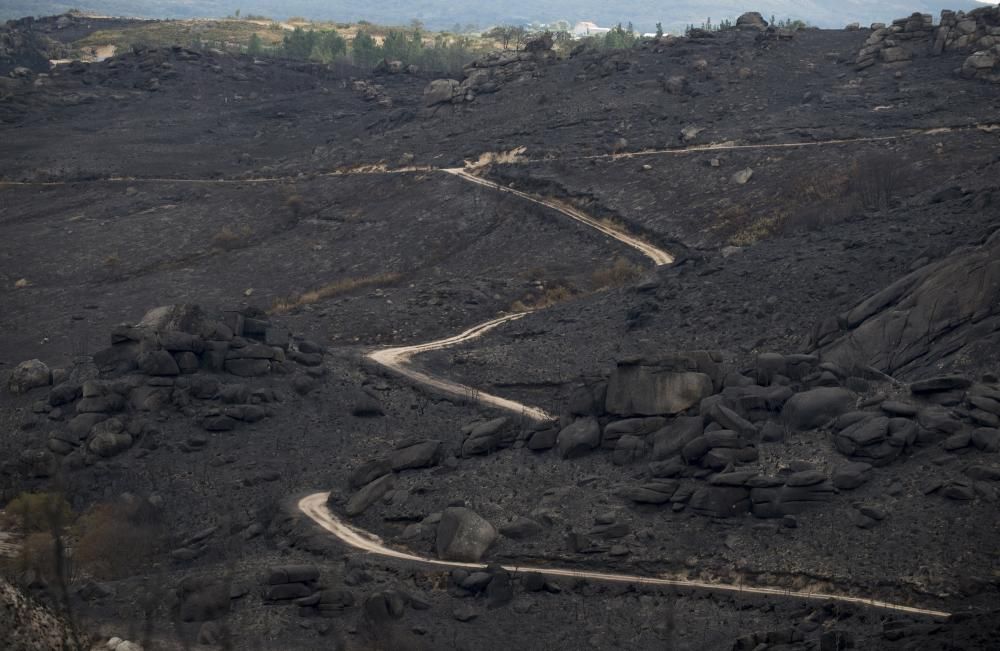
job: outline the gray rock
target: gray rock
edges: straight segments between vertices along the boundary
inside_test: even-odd
[[[448,507],[442,514],[441,520],[438,524],[435,545],[438,557],[444,560],[467,562],[479,562],[497,537],[497,530],[487,521],[470,509],[463,507]]]
[[[272,362],[267,359],[240,358],[238,359],[226,359],[224,363],[224,368],[226,372],[239,377],[259,377],[269,375],[272,369]]]
[[[741,487],[731,487],[701,486],[694,492],[687,506],[696,513],[702,515],[721,518],[738,517],[749,513],[751,508],[750,491]]]
[[[981,464],[973,464],[965,468],[964,473],[969,477],[975,480],[990,481],[1000,481],[1000,466]]]
[[[112,418],[94,425],[92,437],[88,443],[88,449],[99,456],[107,458],[115,456],[128,449],[132,446],[133,438],[125,429],[121,421],[116,418]]]
[[[530,450],[537,451],[547,450],[553,448],[556,444],[557,439],[559,432],[558,428],[554,426],[550,426],[533,432],[527,442],[527,446]]]
[[[488,453],[500,447],[502,438],[509,423],[509,418],[501,417],[477,424],[471,428],[466,439],[463,443],[462,451],[464,455],[474,455]]]
[[[54,386],[49,395],[48,402],[50,406],[55,407],[61,406],[72,402],[78,399],[82,394],[81,386],[73,382],[65,382],[58,385]]]
[[[542,525],[536,521],[526,517],[519,517],[510,523],[501,526],[499,532],[505,537],[517,540],[521,540],[533,538],[539,536],[543,531]]]
[[[564,459],[576,458],[585,455],[600,445],[600,426],[594,418],[585,418],[576,421],[561,431],[558,436],[557,443],[560,455]]]
[[[735,431],[745,438],[752,439],[756,437],[757,433],[756,427],[751,423],[732,410],[721,404],[716,404],[710,410],[709,415],[712,420],[727,430]]]
[[[853,408],[855,403],[855,397],[851,392],[841,388],[825,387],[820,387],[796,394],[786,402],[782,411],[782,418],[789,427],[800,430],[807,430],[819,427],[831,420]]]
[[[280,565],[269,567],[266,582],[267,584],[272,585],[292,583],[308,583],[318,581],[319,577],[319,569],[313,565]]]
[[[439,79],[430,82],[423,92],[424,105],[429,107],[451,102],[459,90],[460,82],[452,79]]]
[[[773,382],[774,378],[780,375],[786,375],[786,364],[784,356],[776,353],[763,353],[757,356],[756,365],[756,377],[758,385],[766,387]]]
[[[754,173],[751,168],[746,168],[736,172],[732,175],[731,180],[734,184],[740,185],[744,185],[748,183],[752,177]]]
[[[971,435],[971,442],[978,450],[991,453],[1000,452],[1000,429],[990,428],[976,428]]]
[[[180,370],[175,360],[171,354],[164,350],[157,350],[141,354],[138,358],[138,363],[140,371],[146,375],[155,376],[175,376],[180,374]]]
[[[12,394],[23,394],[33,389],[48,386],[51,381],[51,372],[48,366],[36,358],[21,363],[12,371],[8,381],[8,388]]]
[[[699,417],[678,417],[653,435],[653,460],[664,460],[681,453],[685,446],[703,433],[703,419]]]
[[[441,454],[441,441],[435,440],[429,440],[415,443],[394,451],[390,456],[390,462],[392,470],[398,472],[409,469],[427,468],[437,464]]]
[[[612,462],[616,465],[627,465],[644,459],[648,453],[649,448],[644,438],[639,436],[629,435],[625,435],[618,440],[612,455]]]
[[[658,480],[635,486],[629,486],[618,489],[616,493],[618,496],[633,502],[643,504],[663,504],[671,500],[677,490],[679,485],[677,481],[669,480]]]
[[[674,358],[652,362],[632,361],[619,363],[609,379],[606,400],[606,412],[623,416],[649,416],[678,414],[698,404],[714,392],[712,377],[704,372],[688,370],[692,368],[699,369],[711,361],[704,355],[700,357],[680,355]]]
[[[835,469],[831,477],[832,482],[835,487],[841,490],[853,490],[868,482],[872,476],[872,465],[864,462],[852,462],[840,466]]]
[[[385,495],[388,490],[394,486],[395,476],[391,474],[377,478],[360,489],[349,499],[345,508],[345,512],[349,517],[354,517],[362,513],[373,504]]]

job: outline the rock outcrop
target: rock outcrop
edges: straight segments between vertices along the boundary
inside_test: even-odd
[[[424,91],[424,103],[428,108],[445,104],[458,104],[474,101],[477,96],[498,92],[506,84],[531,78],[539,74],[540,68],[555,58],[552,34],[546,33],[529,40],[525,43],[522,51],[511,51],[493,52],[465,66],[463,70],[464,77],[462,81],[451,79],[440,79],[430,82]]]
[[[912,272],[848,311],[819,325],[813,333],[813,348],[826,359],[846,367],[869,366],[893,376],[918,377],[922,374],[938,373],[963,357],[985,361],[997,358],[1000,347],[1000,232],[996,232],[981,246],[957,252],[946,258]]]
[[[942,11],[939,25],[935,27],[931,14],[916,14],[896,20],[889,26],[880,24],[872,25],[872,32],[857,56],[855,64],[857,70],[868,68],[881,61],[887,64],[903,64],[918,56],[927,54],[939,56],[946,52],[970,52],[969,56],[957,72],[961,77],[1000,83],[1000,7],[982,7],[969,12]]]

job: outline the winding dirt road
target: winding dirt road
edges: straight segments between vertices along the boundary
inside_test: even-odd
[[[471,387],[444,379],[434,377],[410,367],[406,364],[413,355],[420,353],[449,347],[472,340],[501,325],[521,318],[528,313],[519,313],[500,317],[476,326],[457,335],[444,339],[419,345],[382,349],[368,353],[366,357],[381,366],[416,383],[451,396],[497,407],[534,420],[542,422],[556,420],[553,416],[543,410],[490,394],[481,392]]]
[[[538,573],[548,576],[577,578],[603,582],[683,588],[706,591],[780,597],[790,599],[847,603],[878,609],[940,619],[949,617],[951,613],[844,594],[794,591],[783,588],[757,585],[749,586],[657,576],[653,577],[536,566],[503,565],[505,570],[515,573]],[[416,354],[445,348],[473,340],[501,325],[524,317],[523,313],[502,316],[469,329],[455,336],[419,345],[376,350],[366,356],[376,364],[410,380],[446,394],[507,410],[538,421],[554,420],[553,416],[540,409],[476,390],[472,388],[413,369],[407,363]],[[322,492],[306,496],[298,502],[299,510],[342,542],[363,552],[416,564],[445,568],[484,569],[485,564],[444,561],[390,548],[376,535],[351,526],[329,510],[327,503],[330,493]],[[671,263],[674,259],[669,253],[595,219],[572,207],[495,183],[460,168],[439,170],[472,183],[511,194],[551,209],[599,231],[644,254],[658,266]]]
[[[744,586],[675,578],[653,577],[557,568],[514,565],[502,565],[504,570],[514,573],[538,573],[546,576],[575,578],[602,582],[682,588],[747,595],[763,595],[803,600],[848,603],[873,608],[940,619],[950,617],[952,613],[848,595],[817,592],[803,592],[765,586]],[[453,562],[419,556],[387,547],[380,538],[368,532],[352,527],[330,512],[326,505],[330,493],[321,492],[306,496],[298,502],[299,510],[328,532],[355,549],[379,556],[430,566],[453,569],[486,569],[486,564]]]
[[[414,355],[468,342],[502,325],[523,317],[526,313],[502,316],[471,328],[457,335],[425,344],[376,350],[367,354],[367,358],[383,368],[441,393],[503,409],[536,421],[551,421],[555,418],[543,410],[479,391],[473,388],[413,369],[407,364]],[[951,613],[844,594],[793,591],[769,586],[745,586],[657,576],[652,577],[556,568],[508,565],[504,569],[517,573],[536,572],[547,576],[570,577],[606,582],[659,586],[669,586],[717,592],[772,596],[792,599],[848,603],[878,609],[934,618],[947,618]],[[510,194],[553,210],[602,233],[640,252],[658,266],[673,263],[673,255],[565,204],[517,190],[479,177],[462,168],[441,169],[425,167],[391,169],[376,165],[331,171],[320,176],[339,176],[357,174],[396,174],[412,172],[444,172],[468,182]],[[388,558],[434,567],[479,569],[487,567],[481,564],[443,561],[393,549],[387,546],[377,536],[351,526],[332,513],[325,505],[330,493],[322,492],[303,497],[298,503],[299,510],[342,542],[360,551]],[[980,125],[947,128],[943,130],[923,130],[888,136],[812,142],[747,145],[728,143],[663,150],[651,150],[593,156],[584,158],[627,158],[640,156],[669,155],[718,150],[794,148],[894,140],[926,134],[975,129],[988,130]],[[88,182],[147,182],[208,184],[273,183],[290,181],[295,177],[281,177],[238,179],[182,179],[118,177],[94,180]],[[71,184],[75,181],[25,182],[0,181],[0,186],[39,186]]]

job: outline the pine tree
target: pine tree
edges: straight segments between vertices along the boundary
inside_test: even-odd
[[[263,54],[263,44],[261,39],[257,33],[253,33],[250,38],[247,49],[247,53],[251,56],[259,56]]]
[[[351,47],[355,65],[369,68],[374,66],[381,56],[381,49],[377,44],[371,35],[363,31],[359,31],[355,37]]]

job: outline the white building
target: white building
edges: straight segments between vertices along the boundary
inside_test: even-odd
[[[584,38],[586,37],[605,34],[611,31],[611,28],[603,28],[592,22],[588,21],[580,21],[572,28],[572,35],[576,38]]]

